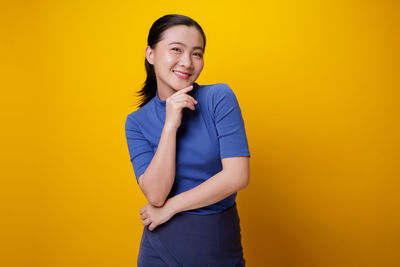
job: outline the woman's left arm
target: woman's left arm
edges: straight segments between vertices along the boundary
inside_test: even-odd
[[[222,170],[199,185],[189,190],[179,194],[167,200],[164,206],[160,207],[155,207],[149,204],[140,209],[141,218],[145,226],[149,225],[149,230],[152,230],[159,225],[166,222],[177,213],[188,210],[195,209],[210,205],[220,201],[226,198],[234,193],[247,187],[249,180],[249,157],[245,156],[241,157],[231,157],[222,159]]]

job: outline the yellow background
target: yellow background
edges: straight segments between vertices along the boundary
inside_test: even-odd
[[[238,97],[245,123],[251,155],[251,185],[238,193],[237,202],[241,220],[244,254],[248,266],[301,267],[400,266],[399,127],[399,63],[400,9],[398,1],[101,1],[10,1],[0,3],[1,121],[0,266],[135,266],[142,228],[138,210],[147,203],[137,184],[129,158],[124,129],[126,115],[134,110],[137,91],[144,80],[144,51],[149,28],[158,17],[170,13],[186,14],[202,24],[208,39],[205,56],[205,67],[199,79],[199,84],[228,83]]]

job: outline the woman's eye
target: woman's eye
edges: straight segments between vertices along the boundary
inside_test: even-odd
[[[179,48],[174,47],[176,48],[172,48],[173,51],[180,52],[182,50]]]
[[[198,57],[202,57],[202,55],[203,54],[199,53],[195,52],[197,53],[192,54]]]

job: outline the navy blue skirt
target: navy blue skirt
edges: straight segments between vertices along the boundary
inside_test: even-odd
[[[240,222],[237,210],[236,203],[234,205],[221,213],[216,214],[202,215],[183,213],[178,213],[165,223],[158,226],[152,231],[144,226],[137,263],[138,267],[167,267],[230,267],[245,266],[245,260],[243,257],[243,251],[241,243],[241,233]]]

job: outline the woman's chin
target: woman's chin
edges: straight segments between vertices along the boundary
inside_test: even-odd
[[[183,83],[178,86],[174,87],[175,90],[178,91],[188,87],[192,85],[194,82],[185,82],[187,83]]]

